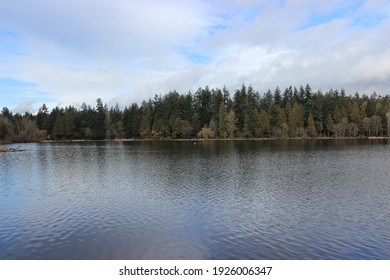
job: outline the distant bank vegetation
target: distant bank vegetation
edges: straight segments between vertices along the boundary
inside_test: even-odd
[[[14,114],[7,108],[3,108],[0,117],[0,142],[22,142],[46,140],[74,140],[79,139],[92,140],[138,138],[143,139],[225,138],[270,138],[353,137],[390,136],[390,96],[378,96],[375,92],[371,96],[363,95],[347,95],[344,90],[333,90],[323,93],[319,91],[313,92],[310,86],[288,87],[283,92],[277,87],[273,92],[269,90],[262,95],[250,86],[242,85],[241,89],[236,90],[232,97],[226,88],[220,89],[200,88],[194,93],[180,94],[176,91],[144,101],[140,104],[134,103],[121,110],[118,104],[114,107],[108,108],[99,97],[94,108],[84,103],[81,108],[69,107],[61,108],[57,107],[49,110],[44,103],[36,115],[30,113]]]

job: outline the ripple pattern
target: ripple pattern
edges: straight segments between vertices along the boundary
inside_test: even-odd
[[[326,141],[221,141],[201,142],[194,146],[191,142],[120,142],[63,144],[27,144],[25,153],[4,153],[0,158],[0,259],[390,259],[390,170],[388,141],[375,142],[359,141],[350,142]]]

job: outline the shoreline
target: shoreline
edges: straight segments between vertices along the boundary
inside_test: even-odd
[[[211,142],[238,141],[236,142],[245,141],[298,141],[337,140],[383,140],[390,139],[390,137],[379,136],[377,137],[342,137],[338,138],[332,137],[324,137],[302,138],[229,138],[225,139],[221,138],[210,138],[206,139],[202,138],[175,139],[166,138],[164,139],[151,139],[131,138],[105,139],[101,140],[83,139],[78,139],[48,140],[44,140],[28,142],[0,142],[0,146],[10,145],[15,144],[40,143],[76,143],[99,142],[195,142],[193,143],[202,142]]]
[[[231,141],[286,141],[292,140],[296,141],[319,140],[381,140],[390,139],[390,137],[379,136],[381,137],[344,137],[340,138],[328,137],[301,138],[229,138],[225,139],[221,138],[215,138],[201,139],[197,138],[179,139],[168,139],[170,138],[162,139],[146,139],[130,138],[95,140],[80,139],[70,140],[46,140],[40,141],[37,143],[69,143],[92,142],[208,142]]]

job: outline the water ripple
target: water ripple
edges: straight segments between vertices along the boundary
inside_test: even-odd
[[[348,145],[327,142],[306,144],[302,142],[222,142],[180,143],[163,142],[131,143],[28,144],[26,152],[0,156],[0,259],[390,259],[390,208],[388,144],[362,145],[358,142]]]

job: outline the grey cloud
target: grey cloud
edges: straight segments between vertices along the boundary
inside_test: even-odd
[[[121,100],[126,103],[137,102],[175,89],[181,92],[194,91],[200,86],[221,87],[225,85],[232,91],[243,83],[250,84],[261,92],[271,88],[310,83],[313,88],[327,89],[344,87],[351,92],[375,90],[385,92],[389,85],[389,68],[386,62],[390,60],[390,36],[385,36],[390,30],[389,20],[385,18],[375,26],[353,26],[350,13],[300,29],[301,23],[314,15],[326,14],[343,4],[342,0],[318,1],[284,1],[283,6],[274,1],[171,1],[114,1],[104,0],[97,2],[92,0],[78,1],[55,1],[43,0],[29,1],[15,0],[3,3],[0,12],[0,22],[6,26],[20,29],[25,36],[19,40],[28,50],[28,55],[7,58],[7,73],[13,76],[34,81],[41,90],[52,93],[53,99],[69,104],[86,102],[93,105],[98,96],[111,103]],[[378,4],[371,0],[354,12],[355,17],[370,11],[379,9],[388,14],[390,5],[383,1]],[[182,47],[206,53],[209,58],[207,62],[199,64],[191,60],[191,55],[179,53]],[[120,88],[129,88],[128,92],[121,92]]]
[[[73,0],[67,1],[48,1],[44,0],[30,1],[15,0],[4,3],[0,11],[0,22],[27,32],[32,37],[43,38],[66,48],[84,52],[90,55],[106,55],[113,57],[124,55],[147,54],[152,51],[160,54],[167,50],[167,47],[180,43],[185,44],[201,34],[208,23],[203,16],[203,5],[194,5],[190,2],[176,1],[114,1],[104,0],[96,2],[92,0],[78,1]]]
[[[23,114],[26,112],[33,113],[35,113],[35,103],[32,101],[25,101],[21,103],[18,106],[12,110],[14,113],[18,113]]]

